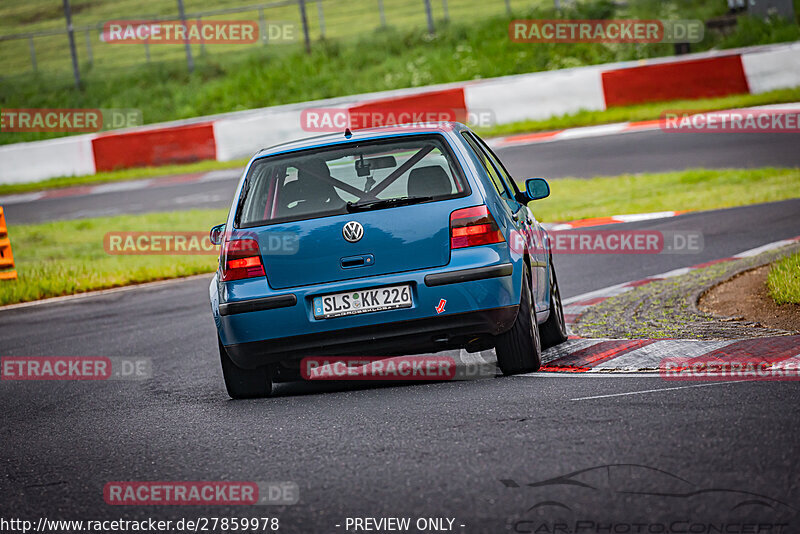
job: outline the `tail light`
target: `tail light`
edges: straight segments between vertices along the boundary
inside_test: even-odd
[[[485,205],[481,205],[457,210],[451,213],[450,220],[451,242],[451,249],[469,247],[504,242],[505,239],[497,224]]]
[[[242,239],[225,242],[222,257],[222,281],[229,281],[250,278],[254,277],[265,276],[265,272],[262,261],[258,242],[254,239]]]

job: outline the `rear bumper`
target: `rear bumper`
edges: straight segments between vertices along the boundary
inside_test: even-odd
[[[226,346],[228,354],[238,367],[253,368],[266,364],[300,359],[307,356],[375,355],[379,356],[408,354],[437,351],[461,347],[478,338],[505,332],[512,326],[518,312],[518,305],[381,324],[252,342],[242,343]]]
[[[287,291],[277,291],[268,287],[266,278],[257,278],[231,283],[215,281],[210,288],[212,308],[220,339],[237,365],[245,368],[312,355],[376,355],[430,352],[469,345],[471,350],[492,341],[489,337],[511,328],[520,300],[521,278],[521,258],[515,266],[502,243],[457,251],[445,267],[297,287]],[[411,288],[414,303],[411,307],[325,319],[315,318],[313,301],[316,296],[373,287],[390,286],[407,283]]]

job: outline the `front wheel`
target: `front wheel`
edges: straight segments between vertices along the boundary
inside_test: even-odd
[[[548,348],[559,344],[567,340],[568,336],[566,324],[564,319],[562,301],[554,267],[551,259],[549,264],[550,274],[550,313],[546,322],[541,325],[541,339],[543,348]]]
[[[498,364],[504,375],[510,375],[538,371],[541,365],[541,343],[530,288],[529,276],[526,270],[523,275],[520,306],[516,319],[510,330],[496,337],[496,349]]]
[[[218,340],[223,375],[227,391],[230,397],[234,399],[256,398],[267,397],[272,393],[272,376],[271,367],[267,366],[259,367],[255,369],[246,369],[238,367],[231,359],[220,340]]]

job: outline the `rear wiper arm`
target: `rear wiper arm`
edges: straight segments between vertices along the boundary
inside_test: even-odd
[[[417,197],[403,197],[370,201],[366,202],[359,202],[355,203],[351,202],[347,203],[346,208],[348,212],[363,211],[367,210],[413,204],[425,202],[433,200],[433,196],[421,196]]]

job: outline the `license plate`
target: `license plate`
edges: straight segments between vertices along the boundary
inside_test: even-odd
[[[316,297],[313,301],[315,318],[322,319],[409,307],[413,305],[410,284],[352,291]]]

